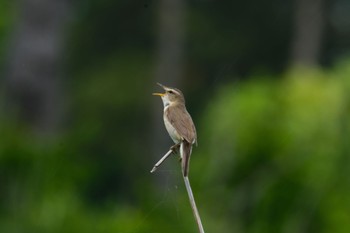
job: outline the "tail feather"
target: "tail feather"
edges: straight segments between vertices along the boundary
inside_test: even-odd
[[[186,177],[187,177],[189,172],[189,168],[190,158],[192,150],[192,144],[184,140],[181,144],[180,149],[180,153],[182,160],[182,168],[183,176]]]

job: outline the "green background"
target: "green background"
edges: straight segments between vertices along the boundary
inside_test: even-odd
[[[293,20],[295,7],[295,1],[207,1],[193,0],[185,2],[184,12],[183,73],[179,82],[163,76],[164,85],[175,85],[184,92],[189,110],[197,127],[198,147],[194,147],[191,161],[190,180],[206,232],[222,233],[239,232],[293,232],[350,233],[350,49],[349,18],[341,9],[350,6],[346,1],[327,1],[322,44],[316,65],[304,64],[292,66],[290,53],[295,32]],[[161,100],[150,93],[159,91],[155,75],[158,62],[160,1],[129,1],[87,0],[68,4],[69,14],[65,28],[59,71],[64,109],[58,129],[49,137],[44,137],[27,122],[6,110],[8,105],[6,78],[9,72],[16,32],[23,12],[20,1],[4,1],[0,3],[0,67],[1,71],[0,96],[1,109],[0,122],[0,233],[106,232],[121,233],[193,232],[197,231],[183,183],[177,157],[172,157],[154,174],[148,173],[154,164],[172,144],[163,126]],[[161,128],[160,135],[165,141],[156,141],[155,127]]]

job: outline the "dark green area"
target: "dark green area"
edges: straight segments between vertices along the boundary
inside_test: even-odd
[[[196,123],[198,134],[198,147],[193,149],[190,177],[198,206],[206,232],[223,233],[237,232],[254,233],[292,232],[345,233],[350,232],[350,68],[348,56],[339,59],[330,52],[339,44],[329,45],[322,54],[322,60],[332,61],[327,68],[294,68],[286,72],[292,34],[292,1],[227,1],[221,5],[214,1],[192,1],[188,2],[186,16],[186,51],[184,91],[188,108]],[[19,123],[1,113],[0,132],[0,233],[107,232],[116,233],[197,232],[176,157],[165,162],[174,165],[171,170],[163,169],[154,174],[148,173],[155,162],[152,153],[153,102],[161,102],[150,94],[158,89],[154,82],[157,42],[157,1],[106,1],[89,0],[76,2],[72,10],[73,14],[67,35],[63,62],[66,74],[64,84],[66,114],[61,131],[54,140],[39,140]],[[12,29],[16,23],[17,3],[0,3],[0,73],[5,75]],[[162,177],[165,184],[158,186],[157,177]],[[329,41],[339,41],[338,36],[332,35]],[[0,104],[4,103],[5,95],[0,94]],[[349,51],[345,44],[342,51]],[[0,90],[7,88],[1,84]]]

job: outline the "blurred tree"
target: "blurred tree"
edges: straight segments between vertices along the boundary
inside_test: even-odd
[[[348,232],[350,228],[348,221],[350,215],[349,200],[350,187],[349,172],[349,145],[348,140],[350,131],[349,104],[349,63],[345,63],[331,72],[312,71],[304,69],[295,70],[279,82],[266,78],[244,83],[239,87],[233,86],[224,86],[209,107],[204,119],[202,131],[203,143],[197,162],[192,164],[192,172],[203,175],[192,177],[202,181],[207,196],[214,200],[221,200],[213,205],[211,201],[201,203],[208,204],[212,218],[218,218],[207,228],[214,232],[250,232]],[[231,230],[220,230],[226,227]]]
[[[9,71],[7,77],[8,105],[21,121],[38,133],[55,133],[61,118],[60,102],[63,96],[61,85],[62,68],[67,68],[69,79],[65,80],[68,85],[64,90],[70,92],[68,128],[62,138],[44,149],[27,135],[0,121],[0,232],[140,232],[193,232],[195,226],[179,170],[147,175],[152,165],[166,150],[171,142],[163,125],[161,101],[150,96],[157,82],[180,87],[187,84],[188,103],[198,128],[199,146],[194,152],[191,167],[194,187],[203,219],[210,232],[349,232],[350,189],[349,174],[349,102],[350,76],[349,63],[330,72],[320,71],[313,75],[303,70],[288,78],[278,75],[262,78],[260,71],[281,72],[291,57],[291,5],[294,0],[208,1],[163,1],[98,0],[76,1],[75,21],[70,30],[69,40],[63,45],[65,24],[71,6],[67,0],[23,0],[19,1],[0,1],[0,63],[7,60],[2,54],[10,47]],[[338,41],[343,40],[335,52],[333,41],[328,47],[335,59],[349,47],[348,18],[348,0],[333,0],[340,4],[333,13],[339,30]],[[11,47],[4,35],[11,29],[14,16],[19,16]],[[13,14],[8,10],[11,4],[22,7],[19,14]],[[248,81],[226,85],[238,76],[246,77]],[[310,31],[298,29],[309,37],[299,37],[310,43]],[[156,192],[152,189],[153,178],[160,179]],[[64,63],[61,67],[63,46],[68,46]],[[165,166],[176,164],[174,157]],[[304,14],[305,20],[311,21],[312,17]],[[157,136],[150,133],[153,128]]]
[[[165,85],[177,87],[181,86],[181,81],[184,75],[184,51],[185,29],[185,14],[186,4],[184,0],[163,0],[159,2],[159,17],[157,49],[155,78],[155,82],[159,82]],[[155,160],[160,158],[168,149],[170,140],[165,132],[162,114],[162,105],[161,101],[154,101],[153,122],[154,127],[153,136],[153,152]],[[159,177],[159,181],[164,184],[165,180]]]
[[[298,65],[315,66],[318,64],[320,56],[322,42],[324,25],[325,21],[325,6],[326,0],[295,0],[294,30],[294,38],[292,42],[291,53],[291,61],[292,65]]]
[[[49,135],[53,134],[57,131],[62,114],[62,89],[61,82],[62,70],[60,65],[63,48],[63,42],[66,23],[70,5],[68,1],[54,0],[43,1],[31,0],[22,0],[19,5],[19,16],[13,34],[13,42],[9,51],[9,68],[6,83],[7,86],[8,108],[10,112],[18,121],[23,123],[35,133],[42,135]]]

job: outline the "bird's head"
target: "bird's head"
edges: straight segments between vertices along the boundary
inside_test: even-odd
[[[181,91],[179,89],[173,88],[168,87],[163,85],[159,83],[156,83],[164,89],[165,93],[153,93],[153,95],[161,96],[164,106],[165,107],[172,104],[185,104],[185,100],[183,95]]]

